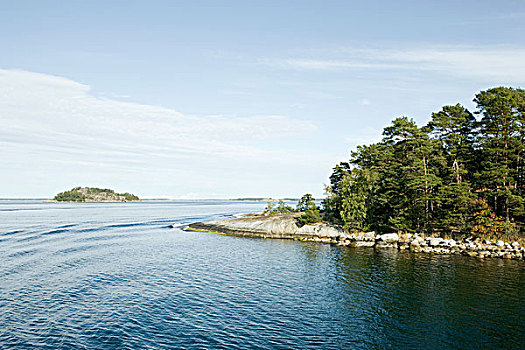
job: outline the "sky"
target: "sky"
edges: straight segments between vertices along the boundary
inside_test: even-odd
[[[460,103],[474,111],[473,97],[477,92],[496,86],[525,87],[525,1],[268,1],[110,1],[14,1],[0,0],[0,198],[51,198],[55,193],[77,186],[104,187],[145,197],[182,198],[296,197],[309,192],[320,198],[333,166],[348,159],[355,146],[380,141],[382,129],[398,116],[409,116],[422,126],[444,105]]]

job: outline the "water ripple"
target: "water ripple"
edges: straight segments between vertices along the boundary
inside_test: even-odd
[[[305,242],[247,239],[171,229],[166,226],[231,216],[238,213],[263,209],[261,203],[206,202],[153,202],[128,205],[90,205],[25,203],[27,211],[11,207],[0,219],[0,348],[84,349],[133,348],[252,348],[256,349],[307,348],[349,348],[364,349],[387,348],[480,348],[521,348],[525,323],[525,268],[523,262],[498,260],[484,261],[457,256],[416,255],[404,252],[343,248]]]

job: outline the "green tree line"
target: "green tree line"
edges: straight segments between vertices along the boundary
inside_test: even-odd
[[[53,199],[57,201],[76,202],[85,202],[89,198],[93,197],[100,194],[105,195],[110,198],[116,198],[123,197],[127,201],[133,201],[140,200],[138,196],[128,193],[117,193],[113,190],[109,189],[104,189],[91,187],[83,189],[86,194],[81,192],[82,188],[80,187],[75,187],[73,189],[59,193]]]
[[[525,130],[525,89],[498,87],[479,92],[474,99],[477,107],[474,113],[459,104],[444,107],[438,112],[432,114],[429,122],[421,128],[409,117],[400,117],[384,128],[382,141],[374,144],[359,146],[351,154],[350,161],[337,164],[331,174],[326,198],[323,203],[325,220],[343,226],[349,230],[360,231],[364,230],[416,232],[515,238],[524,234],[525,212],[524,146]]]

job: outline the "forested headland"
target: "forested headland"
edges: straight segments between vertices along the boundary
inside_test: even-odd
[[[323,213],[325,221],[340,225],[350,231],[404,232],[458,236],[466,235],[479,237],[515,239],[524,237],[525,211],[524,147],[525,135],[525,89],[498,87],[482,91],[475,95],[476,110],[472,112],[460,104],[445,106],[438,112],[432,113],[430,121],[425,126],[418,126],[413,119],[402,117],[394,119],[390,125],[384,128],[382,141],[374,144],[359,146],[352,152],[348,162],[342,162],[334,167],[327,190],[327,196],[323,202]]]

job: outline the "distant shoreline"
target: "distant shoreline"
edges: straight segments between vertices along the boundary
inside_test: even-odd
[[[97,201],[87,200],[80,202],[82,201],[58,201],[56,200],[51,199],[47,200],[43,200],[44,203],[130,203],[143,202],[143,200],[139,200],[121,201]]]
[[[184,198],[142,198],[139,202],[154,201],[225,201],[252,202],[259,202],[263,203],[274,202],[278,202],[280,199],[248,198],[198,198],[194,199]],[[62,202],[66,203],[68,201],[56,201],[51,198],[47,197],[34,197],[32,198],[29,197],[25,198],[0,198],[0,201],[14,201],[31,200],[49,202]],[[282,201],[289,202],[297,202],[298,199],[286,198]],[[72,201],[69,203],[81,203]]]

